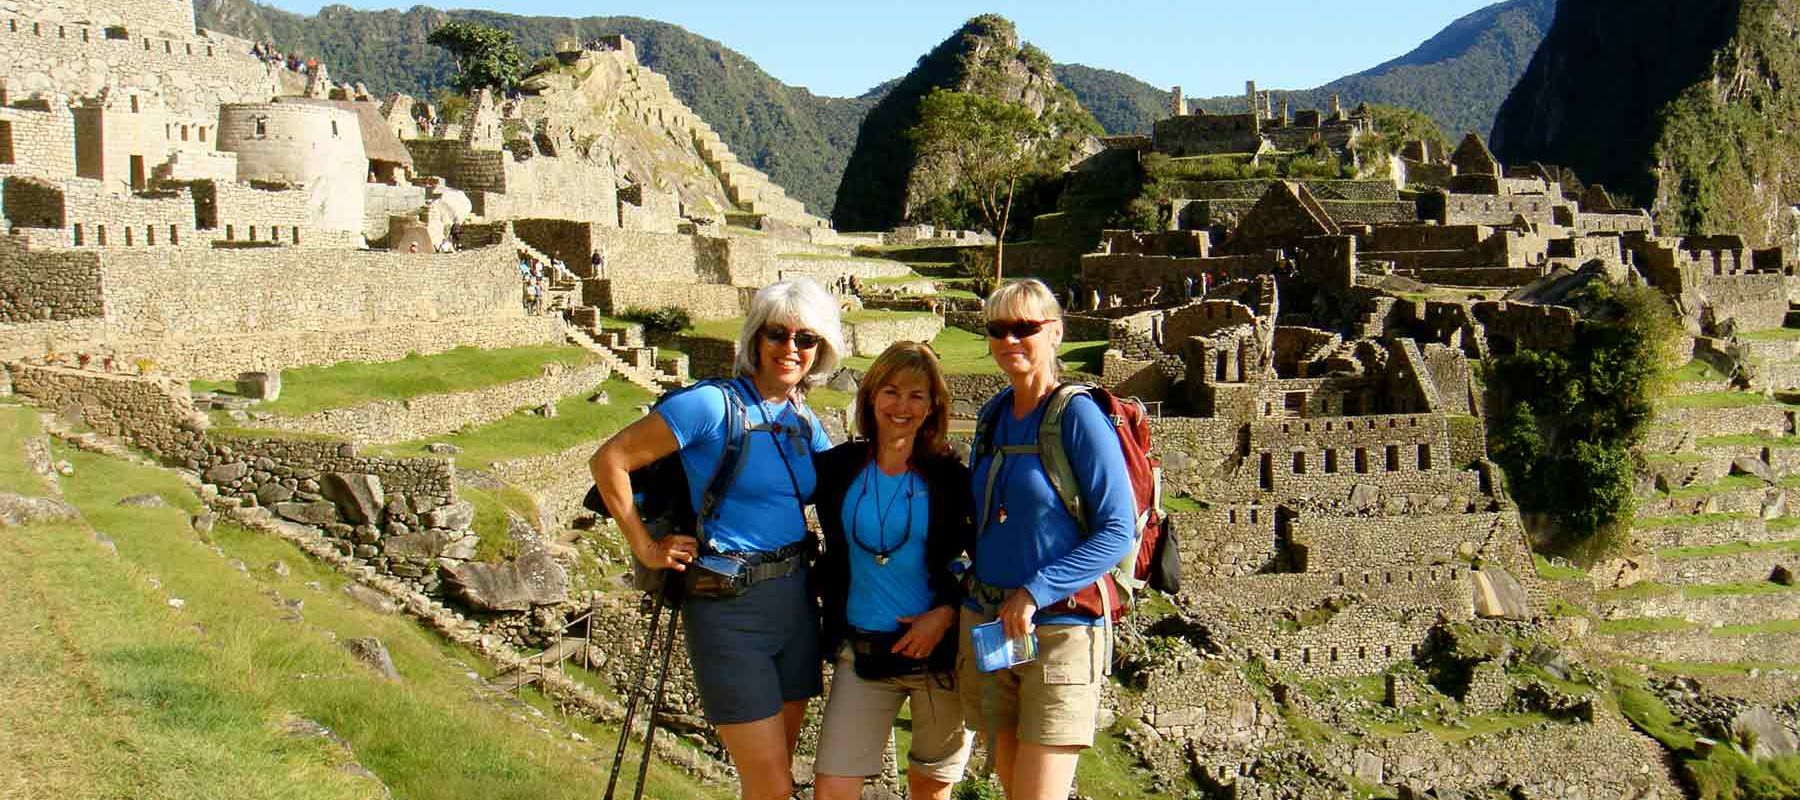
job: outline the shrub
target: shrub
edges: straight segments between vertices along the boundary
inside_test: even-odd
[[[693,325],[691,315],[687,309],[673,306],[668,306],[656,309],[631,308],[620,314],[620,318],[638,323],[644,327],[647,334],[656,335],[671,335],[687,329]]]

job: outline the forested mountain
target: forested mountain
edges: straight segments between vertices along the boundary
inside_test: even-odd
[[[1794,241],[1795,206],[1800,203],[1800,144],[1791,127],[1800,116],[1800,0],[1588,0],[1565,3],[1527,72],[1503,106],[1496,124],[1493,149],[1504,161],[1540,160],[1573,168],[1579,176],[1653,207],[1664,224],[1692,233],[1741,232],[1758,245]]]
[[[676,94],[711,124],[741,159],[763,170],[816,213],[831,214],[842,176],[866,114],[899,80],[887,82],[856,98],[826,98],[778,81],[740,53],[674,25],[633,17],[529,17],[474,10],[442,11],[419,5],[407,10],[362,11],[339,5],[328,6],[312,17],[292,14],[247,0],[196,0],[200,25],[319,57],[338,79],[364,83],[376,94],[397,90],[424,97],[447,83],[455,68],[443,50],[424,43],[430,31],[449,19],[469,19],[513,32],[529,58],[547,53],[558,36],[589,38],[605,33],[622,33],[636,41],[644,64],[669,78]],[[1429,113],[1449,134],[1465,130],[1488,131],[1496,109],[1524,68],[1548,27],[1556,0],[1509,0],[1467,15],[1403,57],[1317,88],[1289,93],[1294,108],[1323,107],[1330,93],[1339,93],[1348,106],[1365,101],[1414,107]],[[1169,93],[1124,73],[1066,63],[1054,67],[1055,76],[1109,133],[1147,133],[1155,120],[1168,113]],[[1236,111],[1243,103],[1238,95],[1190,101],[1193,105],[1215,111]]]
[[[742,160],[762,170],[815,213],[829,214],[843,167],[855,142],[857,127],[875,98],[828,98],[779,82],[742,54],[671,24],[632,17],[527,17],[476,10],[443,11],[419,5],[406,10],[361,11],[340,5],[325,6],[316,16],[301,16],[246,0],[196,0],[199,25],[318,57],[339,81],[362,82],[377,96],[395,90],[426,98],[448,83],[456,68],[444,50],[425,43],[430,32],[448,19],[470,20],[513,32],[528,60],[549,53],[558,37],[590,38],[620,32],[635,41],[643,64],[669,78],[674,93],[708,122]]]

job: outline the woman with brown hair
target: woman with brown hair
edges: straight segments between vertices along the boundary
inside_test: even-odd
[[[947,800],[967,761],[971,744],[954,684],[957,612],[963,595],[950,565],[971,547],[973,531],[968,471],[947,446],[950,395],[934,353],[922,343],[900,342],[888,348],[865,374],[856,397],[856,428],[861,437],[815,457],[818,486],[814,497],[826,548],[812,575],[823,606],[824,632],[822,654],[836,664],[815,766],[815,798],[827,800],[858,797],[865,779],[882,771],[882,755],[901,704],[911,701],[912,739],[907,768],[909,798]]]

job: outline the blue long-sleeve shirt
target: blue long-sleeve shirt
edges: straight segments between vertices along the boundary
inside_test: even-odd
[[[974,570],[979,581],[1002,589],[1026,588],[1040,609],[1064,599],[1097,580],[1127,554],[1135,534],[1135,500],[1116,433],[1095,402],[1085,395],[1073,398],[1062,420],[1064,442],[1088,519],[1086,535],[1058,498],[1037,454],[1012,454],[1003,459],[991,498],[983,498],[993,458],[983,455],[973,464],[972,479],[978,522],[987,521],[975,547]],[[1010,389],[994,400],[994,447],[1035,444],[1047,403],[1042,403],[1023,419],[1014,419]],[[1098,624],[1098,620],[1066,614],[1054,615],[1039,612],[1037,624]],[[999,519],[1003,507],[1006,520]]]

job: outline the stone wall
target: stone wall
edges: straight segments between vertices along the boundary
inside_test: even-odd
[[[728,319],[745,315],[748,296],[736,286],[659,280],[614,279],[584,280],[583,294],[584,302],[602,309],[607,315],[617,317],[630,310],[652,310],[667,307],[682,307],[696,320]]]
[[[677,338],[676,348],[689,355],[689,375],[697,379],[708,378],[727,378],[735,375],[736,341],[683,335]]]
[[[147,31],[127,25],[127,38],[109,38],[103,28],[121,21],[121,14],[107,14],[114,22],[79,12],[45,10],[44,18],[25,14],[0,14],[0,43],[9,57],[0,71],[13,98],[39,93],[86,97],[109,85],[125,90],[142,90],[165,99],[168,112],[199,120],[216,120],[218,106],[224,103],[266,100],[277,93],[277,71],[251,56],[247,41],[209,32],[195,35],[190,4],[157,0],[158,8],[185,9],[187,23],[171,31]]]
[[[1484,545],[1499,522],[1497,512],[1465,514],[1454,513],[1412,517],[1330,517],[1301,515],[1290,523],[1290,536],[1296,547],[1305,547],[1308,569],[1337,570],[1377,570],[1376,580],[1394,581],[1392,565],[1404,565],[1408,571],[1415,565],[1460,563],[1459,548],[1474,553]]]
[[[88,345],[118,352],[128,362],[140,356],[151,359],[159,371],[195,378],[228,380],[245,371],[277,371],[295,367],[351,361],[393,362],[411,353],[432,354],[463,346],[492,349],[561,342],[565,339],[561,321],[554,316],[516,317],[474,317],[445,320],[413,320],[393,324],[349,327],[332,330],[295,330],[164,338],[87,340]],[[13,352],[40,353],[42,342],[23,337]]]
[[[26,259],[17,256],[25,251],[24,244],[15,237],[0,238],[0,322],[13,324],[45,320],[65,320],[100,317],[103,313],[100,257],[96,253],[85,252],[52,251],[36,254],[38,258]]]
[[[186,459],[200,447],[207,420],[194,409],[186,382],[13,362],[6,365],[15,393],[40,407],[80,421],[102,435],[124,439],[160,457]]]
[[[385,239],[389,231],[389,217],[397,215],[415,216],[426,203],[424,187],[408,184],[395,186],[371,183],[365,185],[365,203],[362,233],[371,243]]]
[[[1440,221],[1446,225],[1511,225],[1519,216],[1538,226],[1549,226],[1555,223],[1555,209],[1569,205],[1564,200],[1546,195],[1518,195],[1506,196],[1479,194],[1450,194],[1445,197],[1445,217]]]
[[[900,341],[931,342],[943,329],[943,319],[936,314],[911,314],[898,318],[889,318],[885,315],[881,318],[844,323],[844,331],[846,342],[851,352],[845,355],[868,356],[878,356],[891,344]]]
[[[1228,280],[1272,273],[1277,265],[1272,252],[1247,256],[1227,256],[1212,258],[1189,258],[1132,254],[1112,255],[1090,254],[1081,257],[1081,280],[1083,287],[1100,291],[1103,297],[1115,294],[1135,302],[1143,293],[1162,287],[1163,292],[1159,299],[1166,301],[1181,297],[1185,291],[1185,279],[1191,276],[1198,282],[1201,275],[1208,275],[1213,284]]]
[[[299,417],[275,416],[257,423],[258,427],[342,438],[358,444],[410,441],[451,432],[461,428],[499,420],[522,408],[552,403],[574,394],[593,391],[611,375],[611,369],[602,363],[571,368],[559,363],[546,364],[543,376],[467,392],[416,396],[403,401],[381,401],[325,410]]]
[[[69,178],[76,174],[74,139],[74,118],[66,104],[46,101],[36,102],[25,101],[13,106],[0,106],[0,121],[7,124],[11,138],[12,162],[3,167],[6,171],[49,178]]]

